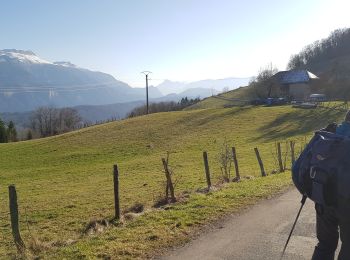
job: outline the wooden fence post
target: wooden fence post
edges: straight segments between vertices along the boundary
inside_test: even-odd
[[[295,161],[295,141],[290,141],[291,156],[291,160],[292,164],[293,165]]]
[[[115,212],[115,219],[118,220],[120,219],[120,206],[119,189],[119,175],[118,166],[116,165],[114,165],[113,177],[114,185],[114,194]]]
[[[8,187],[9,191],[9,205],[10,211],[11,225],[13,238],[18,251],[23,252],[25,248],[25,245],[21,237],[19,227],[19,216],[18,211],[17,194],[16,190],[15,185],[11,185]]]
[[[171,201],[174,202],[176,201],[174,190],[174,188],[171,178],[170,173],[168,167],[167,160],[166,162],[165,158],[162,158],[162,161],[166,177],[167,181],[167,189],[171,190],[170,191]]]
[[[279,141],[277,144],[277,155],[279,167],[279,171],[280,173],[285,171],[284,170],[282,159],[281,145]]]
[[[258,148],[254,148],[255,153],[260,167],[262,177],[265,177],[266,176],[266,172],[265,172],[262,160],[259,153]]]
[[[211,186],[210,170],[209,169],[208,156],[206,150],[205,152],[204,150],[203,155],[205,170],[206,178],[208,189],[209,190]]]
[[[236,176],[236,180],[238,181],[240,180],[240,176],[238,164],[237,156],[235,147],[232,147],[232,153],[233,159],[235,170]]]

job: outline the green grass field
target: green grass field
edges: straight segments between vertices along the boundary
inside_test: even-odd
[[[220,99],[213,97],[209,97],[207,98],[206,98],[200,102],[188,108],[185,109],[187,110],[198,109],[219,108],[223,108],[225,107],[234,105],[239,106],[245,103],[243,102],[233,102],[228,100]],[[229,91],[218,95],[220,97],[222,97],[230,99],[247,100],[251,100],[251,96],[249,94],[249,87],[240,87],[240,88]]]
[[[259,176],[259,169],[253,149],[258,146],[268,174],[277,168],[273,154],[276,141],[297,140],[297,151],[305,144],[305,137],[309,137],[313,130],[319,128],[332,121],[340,120],[344,113],[325,109],[305,110],[284,107],[252,107],[221,109],[207,109],[155,114],[92,127],[55,137],[16,143],[0,144],[0,259],[14,257],[16,253],[11,234],[9,217],[7,185],[16,184],[19,199],[20,221],[23,238],[28,248],[27,257],[40,256],[46,259],[113,258],[144,258],[171,246],[180,244],[188,240],[191,234],[204,224],[228,212],[234,212],[290,185],[290,174],[286,173],[229,184],[219,191],[203,194],[195,191],[206,186],[202,156],[204,150],[208,151],[213,183],[219,183],[221,178],[220,168],[217,157],[222,144],[225,140],[236,147],[242,176]],[[129,220],[92,235],[84,235],[83,231],[90,221],[113,218],[113,195],[112,168],[115,163],[119,165],[121,202],[123,211],[137,202],[145,204],[146,212],[133,220]],[[166,156],[167,151],[171,152],[170,161],[176,183],[176,195],[183,198],[180,202],[170,206],[165,210],[153,209],[152,205],[164,190],[165,177],[163,172],[161,158]]]

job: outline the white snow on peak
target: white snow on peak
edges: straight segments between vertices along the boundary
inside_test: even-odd
[[[3,49],[5,50],[0,50],[0,62],[9,61],[16,61],[24,63],[39,64],[53,64],[50,62],[40,58],[37,56],[31,51],[27,51],[12,49]]]
[[[39,57],[34,53],[32,51],[26,50],[28,51],[13,49],[3,49],[5,50],[0,50],[0,63],[3,62],[14,62],[30,64],[47,64],[66,67],[73,68],[79,68],[76,65],[71,63],[72,62],[66,61],[50,62]]]
[[[56,61],[58,62],[53,62],[54,65],[58,65],[66,67],[71,67],[75,68],[77,67],[76,65],[71,63],[72,62],[66,61]]]

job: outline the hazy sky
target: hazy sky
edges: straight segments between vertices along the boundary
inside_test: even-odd
[[[158,85],[162,79],[189,81],[210,78],[214,79],[228,77],[245,77],[255,75],[259,68],[271,62],[280,69],[284,69],[291,54],[298,52],[305,45],[326,36],[333,30],[339,28],[350,27],[350,0],[296,0],[292,1],[274,0],[237,1],[231,0],[63,0],[56,1],[40,0],[0,0],[1,7],[0,24],[0,49],[13,48],[31,50],[48,61],[70,61],[79,66],[109,73],[117,78],[134,86],[144,86],[144,77],[139,73],[145,69],[153,72],[153,84]]]

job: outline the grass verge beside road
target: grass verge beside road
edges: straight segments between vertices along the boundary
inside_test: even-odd
[[[108,259],[121,258],[130,259],[151,257],[162,252],[166,249],[173,246],[179,245],[187,241],[202,226],[215,220],[228,213],[234,213],[260,200],[276,193],[290,186],[291,183],[290,172],[270,176],[263,178],[261,177],[236,183],[227,184],[221,190],[212,192],[206,194],[200,193],[191,194],[189,198],[185,201],[166,206],[165,209],[148,212],[137,218],[117,227],[107,228],[103,233],[83,238],[78,243],[49,252],[46,256],[51,259],[55,258],[60,259],[65,257],[73,259],[92,258],[98,257]]]

